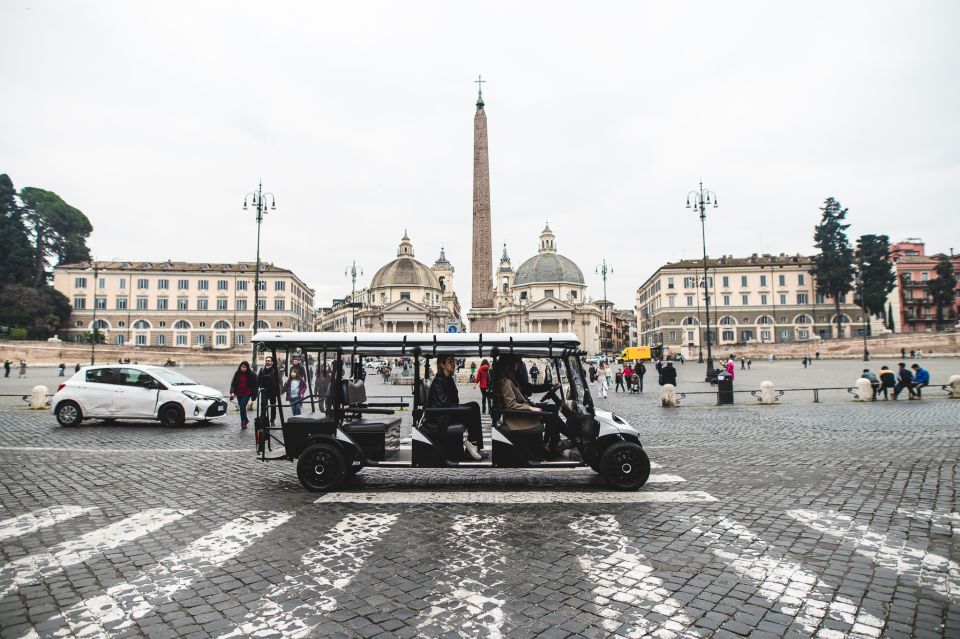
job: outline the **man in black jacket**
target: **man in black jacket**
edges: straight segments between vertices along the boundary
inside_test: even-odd
[[[270,418],[271,426],[275,425],[276,415],[276,404],[280,396],[281,389],[279,375],[277,369],[271,356],[265,358],[264,366],[258,371],[257,376],[258,401],[259,407],[258,413],[260,417],[266,417],[267,413],[267,405],[272,404],[270,408]]]
[[[479,461],[483,458],[481,451],[483,446],[480,405],[475,402],[460,404],[455,378],[456,365],[454,355],[437,357],[437,373],[431,384],[425,408],[448,408],[465,407],[471,410],[461,415],[428,415],[424,425],[435,434],[445,433],[447,427],[456,424],[463,424],[467,431],[467,439],[463,446],[472,459]]]
[[[669,384],[676,386],[677,380],[677,371],[669,360],[663,367],[660,372],[659,384],[662,386]]]
[[[908,390],[910,399],[915,399],[916,393],[913,387],[913,383],[914,379],[913,374],[906,366],[904,362],[898,364],[899,368],[898,375],[898,381],[893,394],[893,399],[897,400],[900,392],[905,388]]]

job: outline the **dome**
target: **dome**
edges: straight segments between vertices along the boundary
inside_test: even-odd
[[[424,264],[414,259],[413,247],[406,233],[405,233],[398,250],[398,257],[379,269],[371,280],[370,289],[385,287],[419,287],[440,290],[440,283],[434,272]]]
[[[581,270],[574,262],[564,256],[554,253],[542,253],[527,260],[517,269],[514,281],[514,286],[535,283],[547,283],[560,282],[580,284],[584,285],[585,281]]]
[[[579,284],[584,285],[585,281],[581,270],[574,262],[556,252],[555,236],[547,224],[540,236],[540,245],[539,254],[527,260],[517,269],[514,281],[514,286],[536,283],[553,283],[558,282]]]

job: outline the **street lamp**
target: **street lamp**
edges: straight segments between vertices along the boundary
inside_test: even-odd
[[[705,301],[705,312],[707,324],[707,381],[713,377],[714,369],[712,354],[712,342],[710,312],[710,293],[705,236],[705,230],[706,206],[712,204],[715,209],[718,205],[716,193],[704,189],[701,180],[698,190],[690,191],[687,196],[686,207],[698,210],[701,223],[702,237]]]
[[[698,357],[698,363],[704,363],[704,359],[702,346],[703,342],[703,335],[701,319],[700,304],[701,295],[699,289],[704,288],[704,294],[706,294],[706,281],[701,279],[698,275],[695,274],[694,278],[696,286],[698,290],[697,295],[697,335]]]
[[[94,293],[93,298],[93,314],[91,340],[91,355],[90,364],[91,366],[95,365],[95,348],[98,337],[97,310],[98,270],[99,272],[99,266],[95,258],[93,260],[93,289]]]
[[[865,283],[861,272],[856,273],[855,280],[859,291],[860,301],[860,305],[863,311],[863,361],[869,361],[868,340],[868,324],[869,318],[864,297]]]
[[[259,316],[259,299],[261,266],[260,259],[260,230],[263,216],[267,211],[269,202],[269,209],[275,210],[275,199],[272,193],[263,193],[262,188],[262,182],[260,182],[256,191],[247,194],[244,199],[243,209],[247,210],[249,205],[256,208],[257,237],[254,312],[252,333],[255,337],[258,328]],[[254,341],[252,345],[252,370],[257,371],[256,345]]]
[[[600,265],[597,265],[595,272],[601,274],[603,282],[604,298],[604,328],[601,332],[602,343],[601,349],[605,357],[607,353],[607,344],[609,340],[606,339],[606,331],[609,327],[608,310],[610,305],[607,295],[607,280],[608,274],[613,274],[613,268],[603,259]],[[612,336],[612,328],[611,330],[611,338]]]
[[[350,275],[352,284],[350,302],[352,318],[351,319],[351,331],[356,333],[355,326],[356,322],[355,309],[355,288],[357,276],[363,276],[363,272],[362,267],[358,267],[354,259],[351,265],[345,271],[345,276]]]

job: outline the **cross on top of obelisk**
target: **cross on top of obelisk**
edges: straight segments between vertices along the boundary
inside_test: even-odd
[[[483,108],[484,102],[482,96],[482,84],[487,81],[482,80],[482,76],[478,74],[478,79],[473,82],[478,83],[478,100],[476,104],[477,108]]]

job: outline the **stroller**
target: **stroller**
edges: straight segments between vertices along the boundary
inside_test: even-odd
[[[629,382],[628,391],[632,393],[640,393],[640,380],[639,375],[635,374],[629,377]]]

